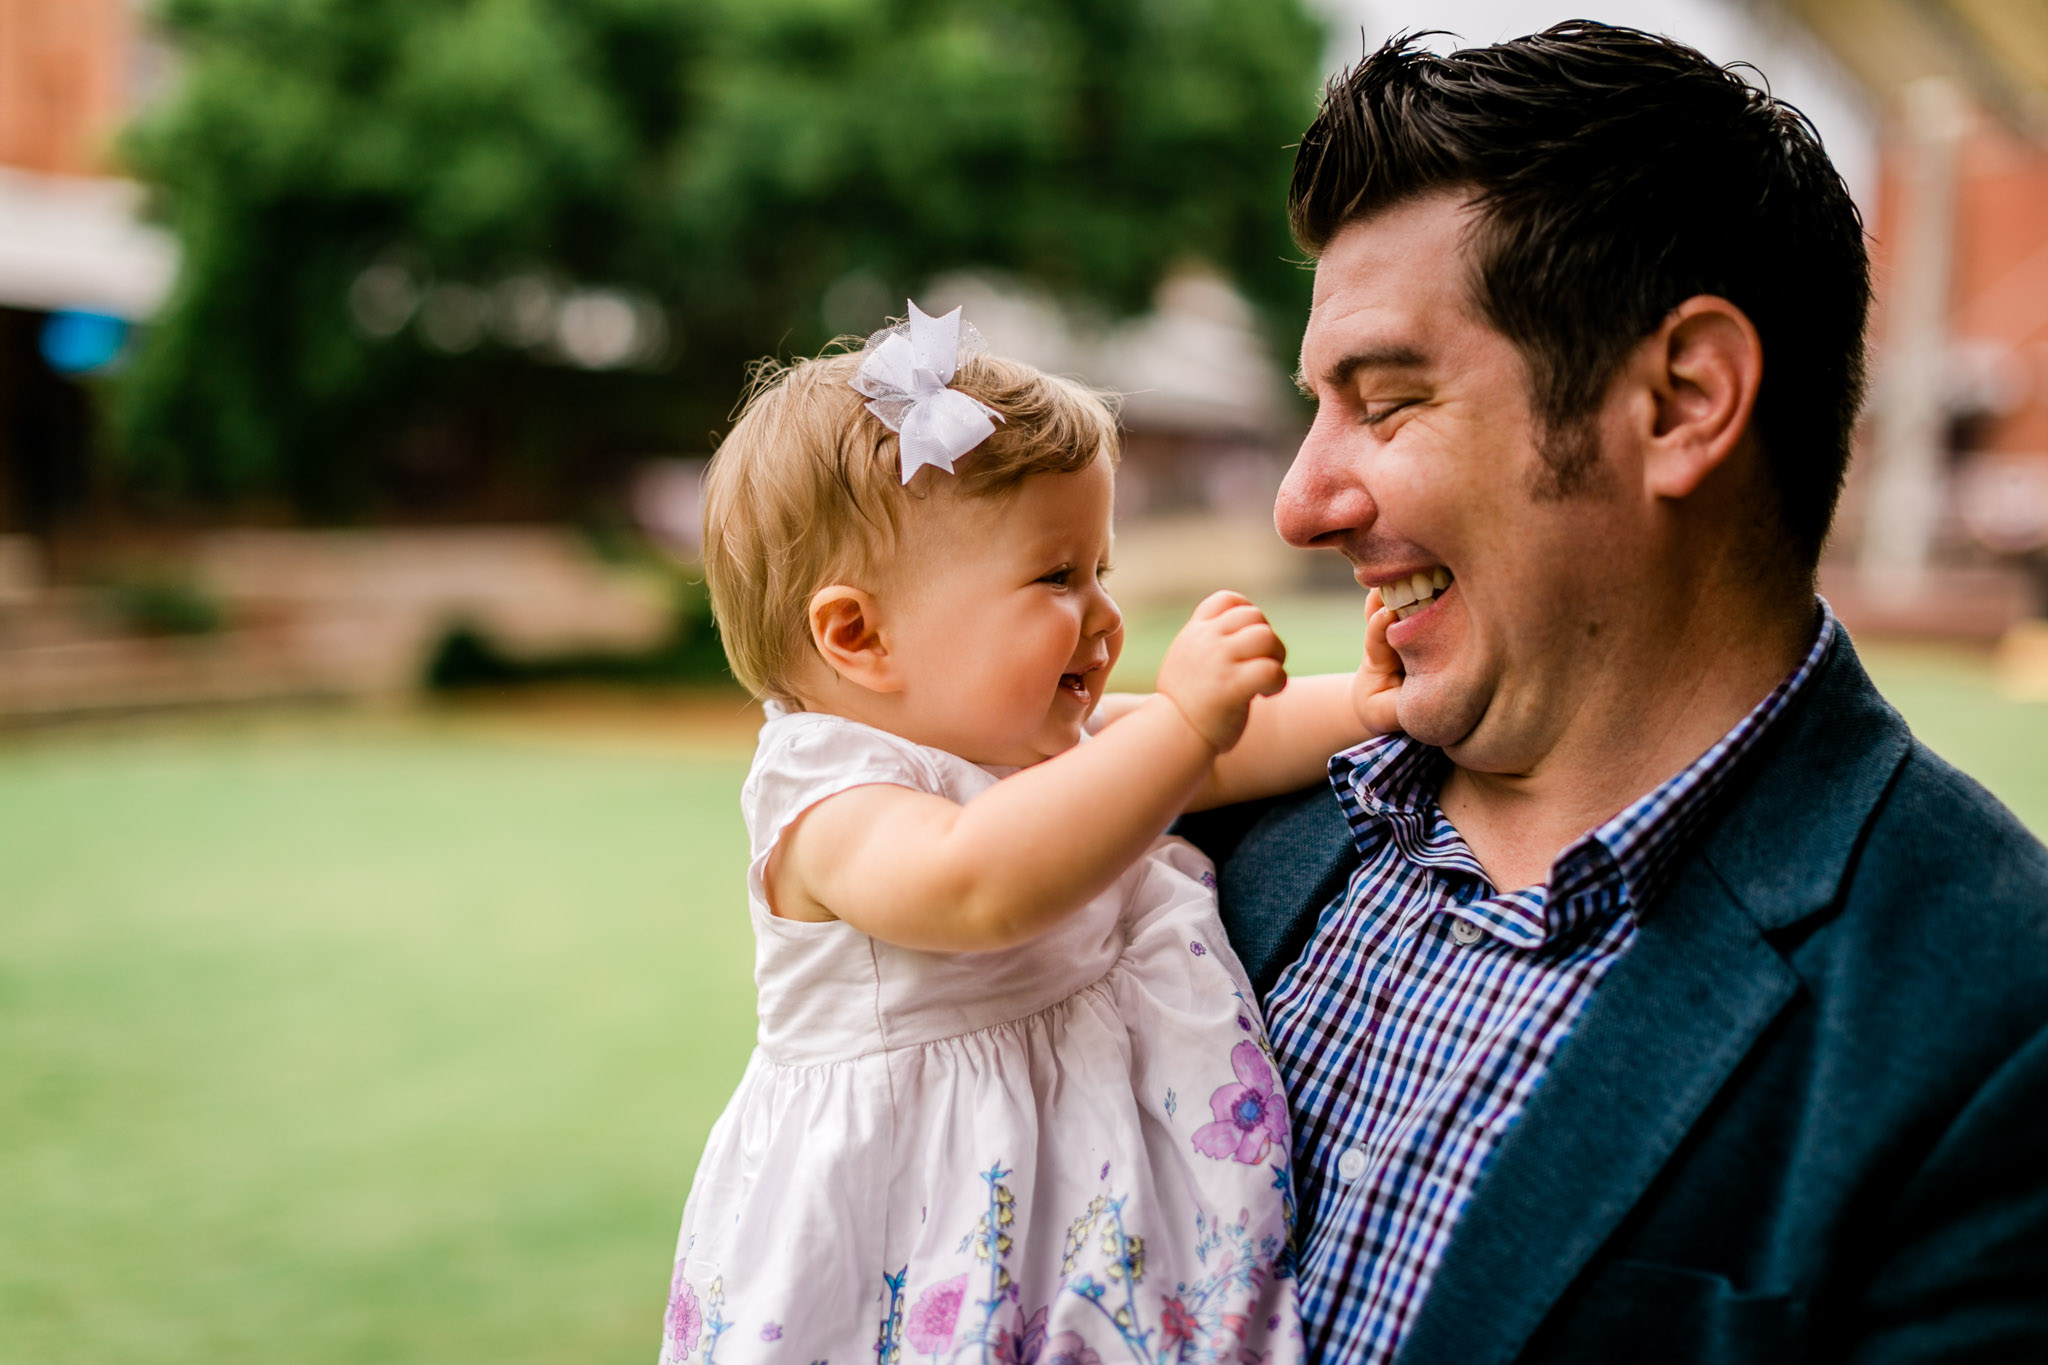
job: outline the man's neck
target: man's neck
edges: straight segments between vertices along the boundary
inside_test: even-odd
[[[1739,631],[1719,628],[1709,619],[1633,650],[1638,667],[1610,669],[1539,763],[1520,773],[1479,772],[1454,764],[1438,795],[1441,806],[1497,889],[1515,889],[1547,881],[1552,863],[1565,848],[1689,766],[1740,721],[1792,671],[1812,645],[1815,620],[1808,596],[1798,607],[1768,620],[1750,619]]]

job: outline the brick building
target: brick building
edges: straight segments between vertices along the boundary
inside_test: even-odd
[[[129,104],[144,58],[136,45],[132,0],[0,0],[0,165],[57,175],[104,174],[110,170],[109,140]]]
[[[1871,220],[1878,298],[1875,365],[1868,427],[1837,539],[1858,570],[1839,590],[1901,605],[1907,617],[1965,624],[1964,633],[1990,634],[2019,615],[2048,608],[2048,2],[2018,0],[1752,0],[1766,9],[1788,12],[1823,42],[1873,97],[1884,121],[1880,178]]]

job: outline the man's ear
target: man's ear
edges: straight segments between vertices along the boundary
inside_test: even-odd
[[[1739,307],[1718,296],[1700,295],[1683,301],[1638,348],[1635,369],[1647,389],[1649,430],[1642,432],[1646,491],[1661,498],[1686,498],[1739,447],[1748,433],[1764,366],[1761,343],[1753,323]]]
[[[874,692],[887,693],[901,690],[901,682],[883,638],[879,608],[874,598],[864,590],[843,584],[832,584],[817,591],[808,604],[807,617],[812,643],[828,667],[839,677]]]

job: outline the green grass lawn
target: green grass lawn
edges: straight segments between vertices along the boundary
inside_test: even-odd
[[[703,1136],[736,1079],[752,1037],[750,949],[743,906],[744,840],[735,804],[746,752],[730,735],[631,748],[632,717],[600,733],[335,717],[256,726],[215,722],[17,741],[0,748],[0,1356],[20,1365],[408,1362],[647,1362],[655,1352],[676,1219]],[[2048,707],[1999,701],[1980,661],[1954,653],[1866,650],[1883,686],[1931,743],[2048,830]],[[1347,667],[1357,617],[1342,598],[1277,603],[1272,611],[1304,671]],[[1149,612],[1134,621],[1128,680],[1152,668],[1179,615]]]
[[[751,947],[743,906],[744,837],[734,802],[745,756],[612,753],[340,722],[281,736],[201,730],[143,741],[44,741],[0,754],[0,1306],[0,1357],[10,1362],[579,1362],[652,1360],[657,1344],[676,1223],[697,1152],[752,1042]]]

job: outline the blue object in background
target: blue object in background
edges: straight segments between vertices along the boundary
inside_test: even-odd
[[[55,372],[66,375],[82,375],[106,369],[119,359],[127,343],[130,328],[126,320],[106,314],[76,310],[51,312],[43,325],[39,343],[42,356]]]

